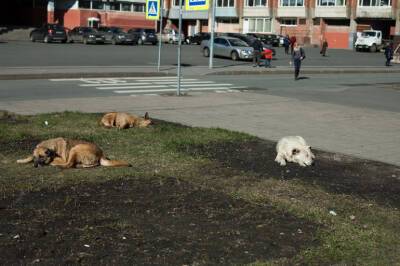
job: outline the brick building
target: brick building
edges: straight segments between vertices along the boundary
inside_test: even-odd
[[[327,38],[331,48],[352,48],[356,32],[371,28],[382,31],[384,38],[400,34],[400,0],[216,0],[216,32],[248,32],[271,33],[295,35],[299,41],[308,44],[320,44],[321,38]],[[46,22],[63,24],[67,28],[90,25],[119,26],[125,28],[141,27],[146,28],[157,28],[156,22],[145,20],[145,0],[5,0],[0,11],[0,25],[32,25],[37,26]],[[211,9],[207,11],[186,11],[182,8],[183,30],[186,35],[192,35],[198,32],[209,31],[209,26],[211,22]],[[177,28],[179,16],[179,0],[163,0],[163,14],[166,27]]]

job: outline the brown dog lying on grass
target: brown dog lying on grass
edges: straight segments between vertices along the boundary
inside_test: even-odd
[[[56,138],[44,141],[38,144],[34,150],[33,155],[23,159],[17,160],[17,163],[29,163],[33,161],[35,167],[47,165],[57,166],[63,168],[81,167],[83,168],[94,167],[99,165],[104,166],[116,167],[121,166],[130,166],[128,162],[107,159],[100,148],[96,145],[92,143],[78,140],[73,140],[61,138]]]
[[[112,112],[104,115],[102,119],[101,118],[101,123],[104,127],[108,128],[115,127],[119,129],[124,129],[133,127],[137,127],[141,128],[146,127],[153,123],[152,122],[152,121],[149,117],[148,113],[146,112],[144,118],[140,117],[126,113],[118,112]]]

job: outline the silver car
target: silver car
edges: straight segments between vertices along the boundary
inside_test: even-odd
[[[239,59],[252,59],[253,55],[253,48],[243,41],[237,38],[224,36],[214,38],[214,55],[218,56],[229,57],[235,61]],[[204,56],[209,58],[210,52],[209,46],[210,44],[210,40],[203,40],[201,44],[201,48]]]

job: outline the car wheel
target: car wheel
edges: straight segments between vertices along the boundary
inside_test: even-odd
[[[45,36],[43,41],[45,42],[43,43],[49,43],[49,37],[47,35]]]
[[[142,39],[138,39],[138,45],[143,45],[143,40]]]
[[[175,42],[171,39],[169,39],[168,43],[171,44],[173,44]]]
[[[65,43],[67,42],[67,39],[65,39],[60,42]]]
[[[71,43],[75,42],[74,41],[72,38],[68,38],[68,42]]]
[[[152,42],[152,45],[156,45],[158,43],[156,42]]]
[[[31,35],[30,38],[31,42],[35,42],[36,41],[33,35]]]
[[[203,49],[203,53],[204,57],[209,57],[210,56],[210,52],[209,47],[208,49],[207,47]]]
[[[377,51],[377,48],[375,44],[373,44],[370,48],[370,52],[374,52],[373,53]]]
[[[239,56],[237,52],[235,51],[234,50],[231,54],[231,58],[233,61],[237,61],[239,58]]]

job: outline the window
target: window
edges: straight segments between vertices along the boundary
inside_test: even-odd
[[[234,0],[217,0],[217,7],[234,7],[235,5]]]
[[[87,1],[83,0],[80,0],[79,3],[79,8],[81,8],[90,9],[91,7],[90,0],[85,0]]]
[[[104,3],[99,1],[92,1],[92,9],[96,9],[103,10],[104,8]]]
[[[280,6],[304,6],[304,0],[280,0]]]
[[[134,3],[133,6],[133,11],[136,12],[145,12],[145,4],[143,3]]]
[[[359,0],[359,6],[391,6],[391,0]]]
[[[246,0],[245,5],[245,6],[250,7],[265,6],[266,6],[267,2],[266,0]]]
[[[296,18],[291,18],[293,19],[282,19],[280,20],[280,24],[283,26],[295,26],[297,25],[297,21]]]
[[[109,3],[109,9],[112,10],[116,11],[120,11],[120,3]]]
[[[249,29],[248,27],[248,32],[254,33],[257,32],[271,32],[271,19],[269,18],[247,18],[249,19],[244,19],[248,21]]]
[[[121,5],[121,11],[131,11],[132,3],[124,2],[122,2]]]
[[[318,0],[317,5],[320,6],[345,6],[345,0]]]

